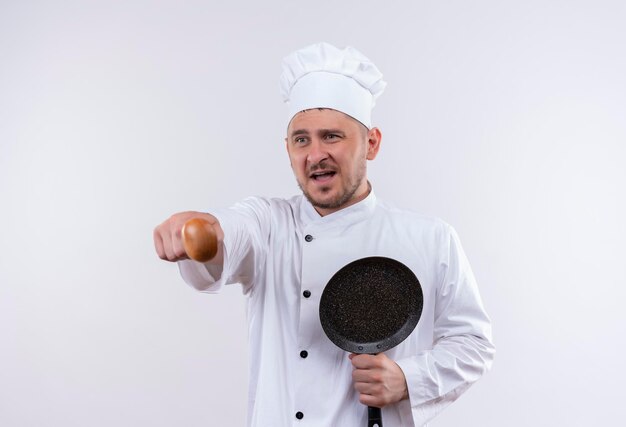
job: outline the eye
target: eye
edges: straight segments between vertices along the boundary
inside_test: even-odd
[[[339,136],[335,134],[327,134],[325,137],[325,139],[330,140],[339,138]]]
[[[301,145],[305,144],[307,142],[307,138],[303,137],[295,137],[293,140],[294,144]]]

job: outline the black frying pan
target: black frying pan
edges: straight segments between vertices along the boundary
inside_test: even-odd
[[[383,257],[368,257],[351,262],[335,273],[326,286],[320,299],[320,319],[324,332],[334,344],[346,351],[361,354],[374,354],[386,351],[402,342],[415,328],[421,315],[423,304],[423,294],[419,281],[411,270],[399,261]],[[368,427],[382,427],[381,408],[368,407]]]

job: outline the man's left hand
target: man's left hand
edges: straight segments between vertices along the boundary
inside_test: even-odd
[[[377,355],[359,354],[351,354],[349,357],[354,368],[352,376],[355,389],[360,393],[360,402],[364,405],[381,408],[389,404],[408,398],[408,392],[405,375],[399,366],[383,353],[382,353]]]

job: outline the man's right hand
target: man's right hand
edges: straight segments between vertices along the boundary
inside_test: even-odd
[[[218,253],[210,262],[220,262],[223,256],[220,243],[223,241],[223,232],[216,218],[210,214],[190,211],[178,213],[173,215],[155,228],[153,233],[155,248],[158,255],[161,259],[172,262],[189,259],[189,257],[185,250],[183,245],[181,231],[185,223],[192,218],[200,218],[205,220],[212,225],[218,240]]]

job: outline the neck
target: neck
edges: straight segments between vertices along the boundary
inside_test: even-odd
[[[319,215],[323,217],[346,208],[355,204],[363,200],[370,194],[371,190],[371,184],[367,180],[363,185],[359,186],[359,188],[352,198],[348,201],[342,205],[334,208],[325,208],[319,207],[314,205],[314,209],[318,212]]]

